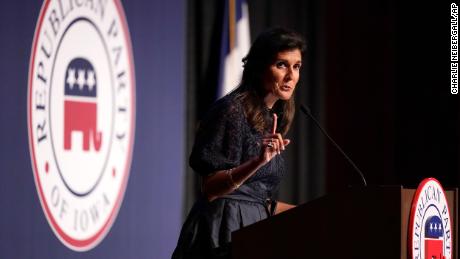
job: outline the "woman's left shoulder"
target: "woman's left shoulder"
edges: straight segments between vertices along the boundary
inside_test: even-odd
[[[210,111],[211,111],[211,113],[217,114],[220,116],[224,116],[224,118],[229,119],[243,118],[244,116],[244,111],[242,103],[238,95],[234,93],[230,93],[216,101],[212,107]]]

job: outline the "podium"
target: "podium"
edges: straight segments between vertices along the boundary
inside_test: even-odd
[[[340,193],[330,194],[236,231],[232,235],[232,258],[236,259],[279,258],[317,258],[328,259],[342,258],[365,259],[385,258],[389,259],[408,258],[408,243],[409,221],[412,200],[416,190],[403,188],[399,186],[391,186],[389,187],[372,187],[350,188]],[[452,221],[453,239],[453,258],[458,258],[458,189],[445,191],[449,206]]]

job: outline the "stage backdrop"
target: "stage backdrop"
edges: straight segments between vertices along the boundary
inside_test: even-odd
[[[28,122],[28,76],[34,33],[43,3],[38,0],[4,1],[0,13],[0,73],[2,81],[0,100],[0,258],[169,258],[175,244],[182,221],[183,182],[185,163],[184,151],[185,47],[185,1],[180,0],[158,1],[131,0],[118,2],[114,0],[115,5],[123,6],[131,38],[134,64],[135,82],[133,105],[131,111],[135,111],[134,142],[132,152],[132,161],[123,201],[111,227],[101,242],[87,251],[76,252],[64,245],[53,231],[42,208],[34,179],[34,174],[29,147]],[[83,1],[61,0],[60,4],[64,11],[84,5],[88,6],[107,1]],[[52,163],[38,165],[47,172],[53,170]],[[75,64],[89,69],[91,65],[77,60]],[[94,85],[89,73],[85,78],[87,86]],[[58,200],[56,192],[52,195],[52,204]],[[40,97],[35,94],[33,101],[40,103]],[[49,27],[49,34],[57,27]],[[103,135],[101,150],[105,148]],[[93,65],[97,64],[100,60],[93,60]],[[53,23],[45,18],[44,23]],[[73,30],[74,35],[78,35],[78,30]],[[113,177],[118,172],[114,168]],[[89,21],[85,18],[78,21]],[[78,83],[70,81],[74,85]]]

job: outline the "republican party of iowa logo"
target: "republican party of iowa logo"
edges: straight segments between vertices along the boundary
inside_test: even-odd
[[[97,245],[109,231],[115,219],[122,202],[129,175],[134,136],[135,114],[135,82],[131,43],[123,9],[119,0],[94,1],[58,1],[44,1],[36,27],[30,61],[28,91],[28,127],[30,151],[35,183],[42,207],[51,228],[62,243],[73,250],[86,251]]]
[[[433,178],[427,178],[419,186],[416,192],[413,200],[411,210],[408,240],[410,258],[417,259],[430,259],[434,258],[441,259],[452,259],[452,254],[453,234],[452,230],[450,213],[446,197],[443,189],[439,182]]]

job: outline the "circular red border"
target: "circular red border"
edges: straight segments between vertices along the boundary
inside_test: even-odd
[[[416,210],[417,202],[423,188],[427,183],[431,181],[435,181],[440,186],[443,193],[444,197],[446,200],[446,204],[449,217],[450,225],[451,230],[452,228],[452,221],[446,195],[444,190],[442,186],[438,180],[434,178],[426,178],[421,182],[417,188],[416,192],[412,201],[410,213],[409,227],[408,236],[408,252],[409,258],[413,258],[412,250],[413,246],[413,240],[412,235],[414,222],[414,218]],[[451,239],[451,248],[452,246],[452,237]]]
[[[35,149],[33,139],[33,134],[31,117],[32,83],[32,78],[34,71],[34,64],[37,47],[38,34],[43,23],[44,16],[51,0],[46,0],[43,4],[40,13],[38,22],[35,29],[31,55],[29,66],[28,91],[28,102],[27,100],[28,110],[27,118],[28,124],[29,146],[31,156],[31,160],[33,167],[35,183],[42,207],[48,220],[53,230],[64,244],[79,251],[86,251],[96,246],[103,239],[110,229],[118,213],[126,190],[127,182],[129,178],[134,143],[135,127],[135,116],[136,112],[135,97],[136,92],[134,62],[131,40],[126,18],[123,8],[121,4],[120,0],[113,0],[116,6],[125,35],[125,39],[130,63],[131,83],[132,87],[131,132],[129,143],[127,158],[127,162],[125,166],[125,175],[117,199],[107,220],[98,232],[89,238],[82,240],[75,239],[66,234],[59,226],[53,217],[47,204],[44,200],[44,196],[38,172],[35,155]]]

